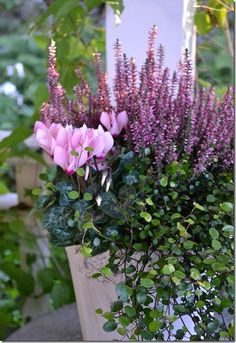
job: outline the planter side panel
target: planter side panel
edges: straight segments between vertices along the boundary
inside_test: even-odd
[[[97,315],[95,312],[97,308],[101,308],[106,311],[110,311],[110,304],[116,299],[115,288],[115,283],[122,281],[121,276],[113,276],[110,280],[102,278],[102,280],[94,279],[90,278],[92,274],[98,272],[98,269],[105,265],[108,260],[108,254],[106,253],[87,259],[80,254],[78,246],[74,246],[70,247],[67,247],[66,250],[69,261],[73,282],[78,310],[83,339],[85,341],[110,341],[114,339],[120,340],[121,336],[115,332],[106,333],[103,329],[103,325],[106,320],[101,315]]]

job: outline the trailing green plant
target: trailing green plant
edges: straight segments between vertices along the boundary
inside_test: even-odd
[[[234,331],[233,324],[228,318],[233,316],[234,292],[233,269],[234,265],[233,240],[234,229],[232,222],[233,181],[230,173],[217,173],[207,172],[197,177],[192,176],[192,172],[187,159],[167,165],[160,178],[156,179],[155,171],[148,156],[143,155],[141,159],[136,157],[131,151],[117,156],[117,165],[109,192],[101,191],[101,203],[98,207],[92,195],[93,189],[101,188],[101,178],[94,178],[93,184],[81,197],[70,181],[62,181],[60,172],[54,181],[43,174],[42,178],[47,181],[47,193],[37,199],[37,208],[44,211],[44,225],[49,231],[55,245],[63,246],[80,243],[80,251],[84,256],[89,257],[109,250],[110,257],[108,263],[91,277],[96,278],[110,278],[113,273],[122,275],[124,281],[116,285],[117,299],[112,303],[109,313],[97,308],[97,313],[105,318],[104,330],[108,332],[116,330],[122,336],[132,340],[219,340],[233,340]],[[176,324],[179,320],[181,323],[176,330]]]

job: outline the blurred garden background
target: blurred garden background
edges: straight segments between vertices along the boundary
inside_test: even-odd
[[[11,136],[0,143],[0,196],[16,190],[14,164],[8,162],[14,158],[31,157],[39,163],[43,163],[42,157],[37,151],[29,149],[23,141],[32,134],[33,123],[38,118],[41,105],[48,98],[46,81],[47,65],[47,47],[52,37],[56,41],[58,52],[58,66],[61,76],[61,82],[70,95],[76,82],[75,68],[80,67],[92,86],[94,73],[93,52],[98,51],[105,55],[105,4],[111,6],[116,17],[120,15],[124,7],[121,0],[30,0],[0,0],[0,130],[14,131]],[[11,333],[31,320],[30,316],[25,316],[23,310],[26,299],[32,295],[38,298],[47,295],[51,309],[58,309],[64,305],[75,301],[73,288],[67,258],[64,249],[50,246],[50,259],[34,276],[32,266],[37,258],[34,252],[35,236],[27,229],[22,213],[33,209],[21,204],[7,211],[0,208],[0,340],[4,339]],[[198,0],[196,4],[195,22],[197,29],[197,62],[196,79],[198,85],[205,86],[214,85],[219,99],[226,90],[228,85],[233,83],[233,44],[234,15],[233,0]],[[29,249],[22,264],[22,241]],[[35,294],[35,284],[40,285],[40,292]],[[25,191],[34,198],[30,189]],[[54,173],[52,168],[48,173]]]

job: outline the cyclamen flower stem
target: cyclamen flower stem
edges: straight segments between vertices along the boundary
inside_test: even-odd
[[[86,188],[86,182],[83,177],[79,177],[79,183],[82,193],[85,193],[86,191],[87,186]]]

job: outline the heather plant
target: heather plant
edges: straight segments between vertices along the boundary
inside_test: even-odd
[[[94,55],[97,75],[97,88],[93,93],[79,70],[75,71],[80,81],[74,88],[74,98],[69,98],[59,80],[59,75],[56,68],[56,49],[53,41],[49,49],[48,86],[50,96],[49,103],[42,104],[41,119],[35,125],[35,135],[39,144],[50,156],[57,166],[54,175],[45,173],[40,176],[45,181],[45,187],[36,201],[36,208],[43,212],[43,225],[49,232],[53,243],[58,246],[80,245],[80,252],[87,258],[108,251],[110,260],[92,278],[109,278],[114,274],[122,274],[123,281],[116,285],[117,298],[112,304],[109,312],[97,308],[97,314],[104,317],[104,330],[108,332],[117,330],[122,339],[139,340],[233,340],[234,333],[232,317],[233,311],[233,269],[232,182],[233,91],[230,87],[221,103],[215,96],[213,88],[195,90],[188,51],[172,78],[168,69],[164,67],[164,48],[159,46],[157,57],[153,47],[157,32],[154,26],[149,35],[147,58],[139,73],[133,60],[122,53],[120,42],[115,43],[116,65],[116,74],[114,82],[115,105],[111,102],[106,75],[101,69],[99,53]]]
[[[126,112],[128,117],[128,124],[121,137],[127,140],[127,148],[137,153],[146,148],[151,148],[153,159],[159,173],[165,164],[187,157],[190,161],[195,173],[199,173],[216,164],[218,169],[227,170],[233,163],[233,88],[229,87],[222,102],[218,100],[212,87],[208,89],[202,88],[194,89],[191,64],[187,50],[185,53],[184,60],[180,63],[178,71],[171,76],[168,68],[164,68],[164,47],[160,45],[156,59],[154,48],[154,43],[158,30],[154,26],[149,35],[147,58],[139,74],[136,67],[134,58],[128,59],[126,55],[122,53],[121,44],[117,41],[115,45],[116,67],[116,74],[114,82],[115,106],[111,104],[106,74],[101,70],[99,53],[94,54],[97,73],[97,88],[94,95],[78,69],[76,73],[79,79],[79,85],[74,87],[75,101],[67,98],[63,87],[58,83],[59,75],[56,69],[56,52],[54,43],[49,47],[48,85],[51,103],[42,105],[42,120],[48,123],[53,123],[71,124],[77,128],[85,124],[91,127],[97,127],[100,122],[101,112]]]

